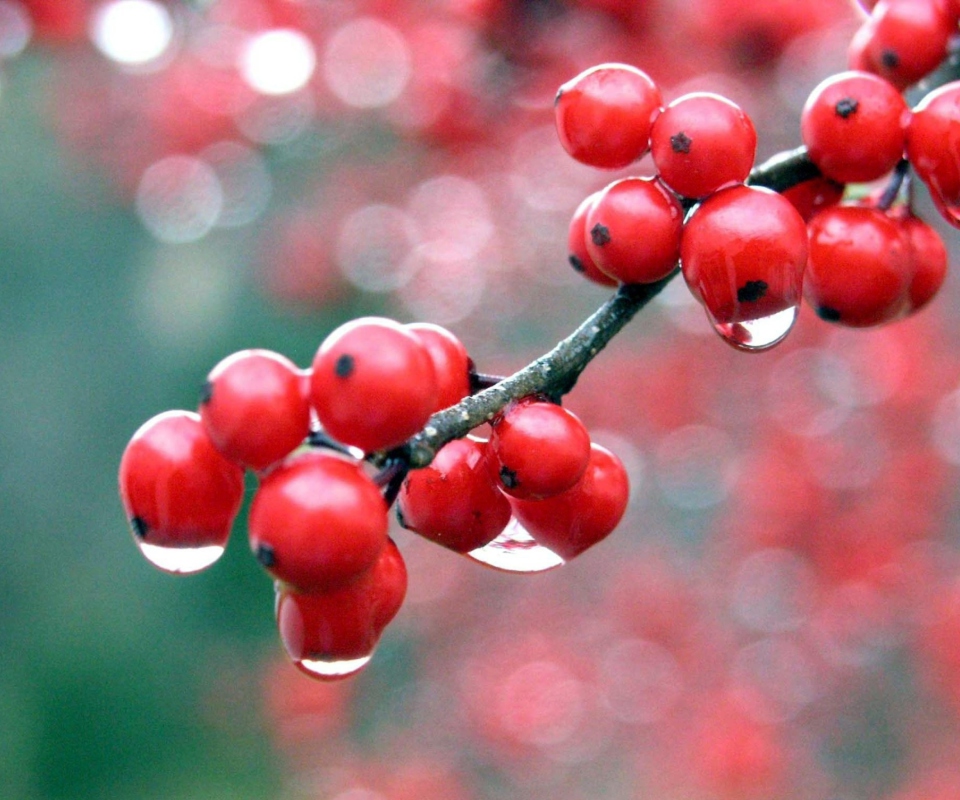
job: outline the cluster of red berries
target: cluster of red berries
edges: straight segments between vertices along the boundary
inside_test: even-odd
[[[199,411],[169,411],[152,418],[135,433],[122,456],[119,476],[120,494],[138,546],[151,563],[171,573],[193,573],[210,565],[222,554],[244,497],[244,469],[251,469],[260,480],[249,513],[249,541],[256,558],[276,582],[276,620],[286,651],[302,670],[322,678],[354,673],[368,661],[382,632],[402,605],[407,579],[403,558],[389,535],[388,507],[400,492],[398,513],[403,525],[451,549],[465,553],[488,545],[514,518],[563,561],[610,534],[625,511],[628,494],[626,472],[615,455],[593,443],[580,420],[555,403],[533,398],[512,405],[494,421],[489,442],[470,437],[446,444],[429,467],[408,474],[398,447],[424,427],[432,415],[469,395],[473,365],[463,344],[448,330],[430,323],[403,325],[388,319],[369,317],[343,324],[323,341],[307,371],[283,356],[266,350],[243,350],[215,365],[201,391]]]

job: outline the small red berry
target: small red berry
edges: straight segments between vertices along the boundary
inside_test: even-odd
[[[683,212],[678,200],[655,179],[632,177],[615,181],[602,190],[587,212],[585,224],[587,252],[600,270],[623,283],[651,283],[666,277],[675,269],[679,254],[680,235],[683,222]]]
[[[521,498],[541,498],[557,494],[573,486],[582,476],[590,457],[590,436],[582,422],[571,411],[551,402],[527,399],[508,406],[493,422],[490,447],[495,458],[490,461],[500,488],[510,496]]]
[[[439,325],[423,322],[407,324],[406,329],[415,335],[425,347],[433,365],[438,387],[437,399],[434,411],[438,411],[456,404],[470,393],[470,375],[472,363],[467,350],[463,344],[453,333]]]
[[[397,512],[402,526],[454,551],[465,553],[489,543],[505,528],[511,517],[510,504],[494,483],[489,463],[491,455],[486,442],[470,438],[451,441],[442,447],[427,467],[411,471],[403,483],[397,502]]]
[[[262,470],[281,459],[302,443],[309,433],[310,414],[308,397],[304,389],[303,373],[291,361],[279,354],[265,350],[246,350],[235,353],[218,363],[210,373],[202,390],[199,410],[204,426],[218,450],[233,461],[256,470]]]
[[[902,157],[905,143],[905,128],[911,113],[899,92],[887,81],[869,73],[851,71],[837,74],[821,82],[809,96],[801,113],[801,137],[808,150],[809,157],[825,176],[840,183],[865,182],[877,179],[888,173]]]
[[[581,479],[570,489],[548,498],[537,500],[510,499],[511,505],[517,518],[538,543],[548,548],[565,560],[569,560],[608,536],[616,528],[625,512],[629,499],[629,479],[622,463],[611,451],[592,443],[588,465]]]
[[[600,192],[595,192],[584,199],[576,209],[570,221],[568,229],[568,261],[575,270],[591,281],[602,286],[613,287],[618,286],[618,280],[603,272],[597,265],[587,247],[587,241],[588,231],[586,227],[586,221],[589,212],[600,195]]]
[[[119,493],[138,546],[157,568],[176,573],[193,572],[210,565],[222,552],[243,499],[244,481],[242,468],[224,457],[211,442],[197,414],[187,411],[168,411],[153,417],[137,430],[124,450],[119,467]],[[199,548],[207,548],[209,558],[193,559],[176,557]]]
[[[810,249],[804,283],[804,295],[822,319],[854,327],[868,327],[889,321],[902,314],[908,299],[908,289],[913,273],[912,249],[906,235],[897,222],[878,209],[859,206],[840,206],[823,210],[809,224]]]
[[[358,464],[329,451],[315,450],[289,458],[266,475],[256,493],[250,509],[249,534],[251,549],[265,569],[275,578],[306,592],[324,591],[354,578],[374,564],[386,541],[388,528],[387,507],[379,490]]]
[[[949,259],[946,247],[939,233],[922,219],[910,213],[901,218],[900,225],[906,232],[911,248],[913,264],[913,274],[908,291],[908,312],[912,313],[927,305],[938,293],[946,278]]]
[[[642,157],[649,149],[650,127],[661,106],[661,95],[658,87],[646,73],[634,67],[623,64],[601,64],[585,71],[561,86],[555,99],[555,123],[562,146],[576,160],[595,167],[613,169],[625,167]]]
[[[311,380],[311,403],[325,431],[338,441],[371,452],[396,446],[420,430],[437,407],[438,386],[433,362],[427,349],[418,337],[399,323],[384,318],[368,317],[349,322],[336,329],[322,343],[314,359]]]
[[[960,204],[960,81],[952,81],[927,94],[914,109],[906,131],[906,154],[914,170],[946,209],[955,208]]]
[[[676,99],[667,106],[654,122],[651,134],[651,153],[661,180],[675,192],[689,198],[703,197],[727,184],[744,182],[753,166],[757,143],[756,131],[750,119],[737,104],[719,95],[708,93],[691,93]]]

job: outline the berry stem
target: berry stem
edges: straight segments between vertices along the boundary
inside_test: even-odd
[[[511,402],[536,393],[558,398],[571,391],[584,369],[622,328],[664,288],[680,272],[678,267],[670,275],[654,283],[623,285],[596,311],[571,334],[547,353],[517,372],[465,398],[458,404],[433,415],[423,430],[406,442],[401,451],[410,468],[426,467],[441,447],[448,442],[464,436],[472,429],[488,421]],[[747,183],[780,191],[820,175],[819,171],[807,156],[805,148],[801,147],[777,155],[753,169]]]

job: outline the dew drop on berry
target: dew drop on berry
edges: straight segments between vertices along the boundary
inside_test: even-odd
[[[294,662],[299,669],[312,677],[324,680],[335,680],[352,676],[364,668],[371,661],[372,653],[365,656],[359,658],[339,660],[326,660],[304,659]]]
[[[708,316],[718,334],[735,348],[746,351],[761,351],[776,345],[789,333],[798,317],[799,305],[786,308],[767,316],[749,320],[732,322],[719,322],[708,312]]]
[[[225,551],[225,547],[221,545],[207,545],[192,547],[169,547],[150,544],[137,535],[136,541],[142,555],[155,567],[166,572],[185,575],[195,573],[203,570],[215,563]]]
[[[536,542],[526,529],[516,518],[512,518],[502,533],[489,543],[466,554],[471,560],[502,571],[516,573],[539,573],[561,566],[565,563],[564,559],[548,548]]]

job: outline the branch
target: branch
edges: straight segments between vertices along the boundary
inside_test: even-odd
[[[584,369],[621,329],[665,287],[680,272],[678,268],[665,278],[654,283],[624,285],[570,335],[548,352],[516,373],[432,416],[424,429],[392,455],[415,469],[427,466],[441,447],[448,442],[466,435],[469,431],[490,420],[510,402],[535,394],[561,397],[573,388]],[[775,156],[753,169],[747,183],[780,191],[821,175],[807,156],[804,147]]]

